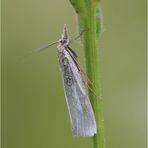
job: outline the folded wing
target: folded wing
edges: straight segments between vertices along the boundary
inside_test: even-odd
[[[58,53],[59,61],[61,68],[63,78],[64,88],[66,99],[67,104],[73,133],[76,136],[93,136],[96,132],[96,124],[94,115],[93,111],[88,95],[81,77],[80,72],[72,58],[65,48],[65,50],[61,53]]]

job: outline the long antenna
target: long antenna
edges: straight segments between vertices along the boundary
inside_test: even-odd
[[[18,61],[23,60],[29,56],[33,55],[32,54],[41,52],[51,46],[55,44],[59,43],[59,41],[55,41],[55,42],[45,45],[36,49],[31,50],[29,53],[18,59],[20,60]]]
[[[69,44],[73,41],[75,41],[80,38],[83,34],[85,32],[89,30],[90,29],[84,29],[86,30],[82,30],[79,35],[72,39],[70,39]]]
[[[57,41],[56,41],[52,43],[45,45],[36,49],[31,50],[29,53],[22,58],[21,59],[21,60],[37,52],[41,52],[45,50],[49,47],[60,42],[59,40]],[[77,40],[79,38],[83,35],[83,33],[89,30],[90,29],[86,29],[84,30],[76,37],[72,39],[70,39],[69,44],[73,41]]]
[[[45,45],[34,50],[31,51],[33,52],[40,52],[55,44],[59,43],[59,41],[55,41],[55,42]]]

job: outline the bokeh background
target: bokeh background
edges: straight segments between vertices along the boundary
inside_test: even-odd
[[[68,0],[2,0],[2,148],[89,148],[93,147],[91,138],[76,138],[72,137],[71,129],[66,105],[63,90],[62,82],[56,55],[56,46],[52,46],[47,50],[41,53],[25,57],[31,50],[56,40],[60,37],[63,25],[67,23],[71,37],[78,35],[77,26],[77,19],[74,10]],[[101,74],[102,90],[102,94],[104,102],[105,130],[107,148],[146,148],[146,0],[126,0],[122,1],[116,0],[108,1],[102,0],[101,5],[103,11],[104,25],[105,30],[99,41],[99,57]],[[78,54],[83,67],[85,67],[83,47],[78,40],[70,45],[75,49]]]

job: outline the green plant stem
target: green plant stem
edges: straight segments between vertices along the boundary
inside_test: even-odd
[[[86,63],[86,68],[87,72],[86,72],[88,77],[92,83],[91,88],[92,86],[92,90],[89,90],[89,96],[95,115],[97,127],[97,134],[95,134],[93,138],[94,144],[94,148],[105,148],[104,126],[103,109],[103,104],[101,96],[100,87],[99,72],[100,74],[99,69],[97,43],[97,36],[96,32],[97,28],[98,30],[102,29],[97,27],[96,22],[96,13],[98,1],[92,0],[74,0],[76,1],[71,0],[71,2],[75,9],[78,14],[79,24],[80,31],[85,30],[83,29],[88,29],[88,31],[87,31],[83,34],[82,39],[85,51]]]
[[[83,37],[85,51],[86,59],[86,64],[87,74],[93,85],[93,91],[89,91],[89,94],[94,111],[96,119],[97,127],[97,134],[93,137],[94,143],[94,148],[103,148],[105,147],[104,140],[104,125],[103,120],[104,122],[102,108],[103,108],[102,99],[101,97],[99,77],[99,70],[98,57],[96,39],[97,38],[96,35],[96,12],[94,8],[92,7],[91,7],[89,19],[90,19],[90,23],[88,27],[90,29]],[[95,92],[96,95],[94,95],[94,93],[92,93]],[[96,97],[97,94],[98,97]]]

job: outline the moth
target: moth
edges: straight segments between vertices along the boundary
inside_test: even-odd
[[[72,128],[73,135],[76,136],[93,136],[97,131],[96,123],[94,114],[84,83],[82,79],[81,73],[81,69],[78,63],[77,62],[77,55],[69,46],[69,41],[68,31],[66,25],[64,25],[63,32],[61,36],[61,38],[58,42],[57,51],[58,59],[62,75],[63,82],[65,95],[66,100]]]
[[[62,77],[64,88],[65,96],[69,114],[72,131],[74,136],[93,136],[95,135],[97,131],[96,122],[94,114],[85,86],[84,82],[82,79],[81,73],[81,69],[77,61],[77,55],[73,49],[69,47],[69,43],[72,41],[69,39],[68,30],[65,24],[64,26],[63,31],[63,32],[60,39],[57,41],[42,47],[36,50],[35,49],[35,53],[37,50],[39,52],[47,48],[52,45],[58,43],[57,50],[57,54],[61,72],[62,73]],[[76,39],[79,37],[75,38]]]

